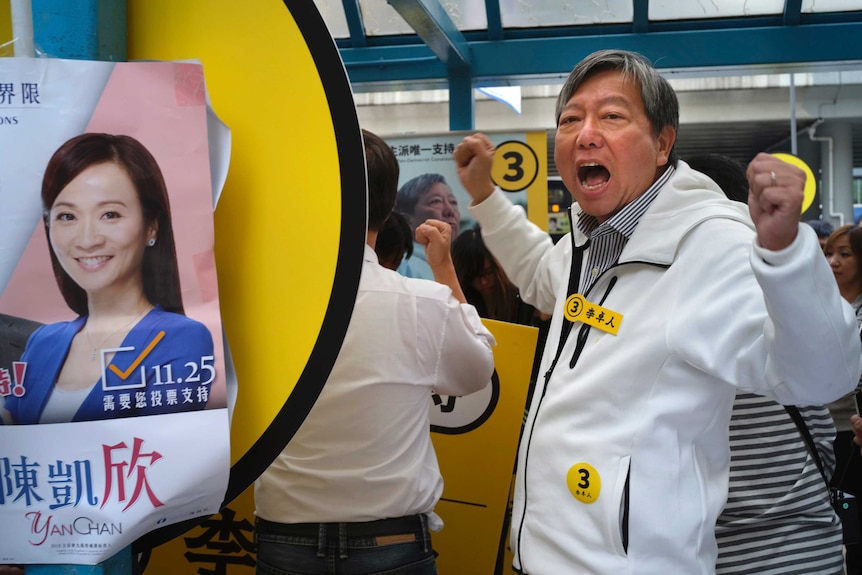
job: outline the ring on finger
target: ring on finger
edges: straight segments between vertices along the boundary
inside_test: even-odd
[[[777,186],[777,177],[774,171],[770,171],[771,181],[771,183],[773,187]]]

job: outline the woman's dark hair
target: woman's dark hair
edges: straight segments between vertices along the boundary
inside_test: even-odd
[[[171,312],[184,314],[169,202],[165,181],[156,160],[139,141],[129,136],[100,133],[85,133],[70,139],[58,148],[49,161],[44,173],[41,192],[44,225],[48,240],[50,255],[56,281],[68,306],[79,315],[86,315],[88,311],[87,294],[62,268],[50,242],[50,211],[57,197],[67,185],[87,168],[104,163],[113,163],[121,167],[129,177],[138,195],[146,223],[158,222],[155,246],[145,248],[142,264],[143,292],[149,302]]]
[[[481,317],[510,322],[519,322],[519,300],[517,291],[484,243],[480,229],[477,227],[461,232],[452,244],[452,259],[458,279],[468,303],[474,306]],[[472,286],[473,281],[486,273],[486,261],[490,267],[490,272],[496,280],[493,295],[488,305],[481,293]]]
[[[862,227],[852,224],[846,224],[835,229],[832,233],[826,240],[824,247],[824,252],[832,249],[833,245],[838,238],[845,235],[847,235],[851,250],[856,258],[857,266],[857,276],[862,282]]]
[[[375,245],[375,251],[381,264],[395,270],[404,258],[409,258],[413,252],[413,231],[405,216],[399,212],[393,211],[379,229]]]

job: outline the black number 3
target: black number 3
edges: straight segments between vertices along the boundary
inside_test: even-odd
[[[524,177],[525,173],[522,167],[523,161],[523,157],[520,153],[514,152],[507,152],[502,155],[504,159],[509,160],[507,165],[509,172],[503,176],[503,179],[510,182],[520,182]],[[512,171],[515,175],[509,175]]]
[[[588,470],[582,468],[577,471],[580,473],[582,481],[578,484],[578,488],[585,489],[589,488],[590,484],[589,480],[590,474]]]

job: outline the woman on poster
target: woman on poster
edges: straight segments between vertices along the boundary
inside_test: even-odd
[[[66,303],[79,316],[71,321],[48,324],[33,332],[22,355],[24,392],[7,398],[2,416],[5,424],[55,423],[181,412],[205,408],[215,375],[213,337],[206,326],[184,315],[169,201],[163,174],[151,153],[136,139],[123,135],[87,133],[72,138],[55,151],[46,168],[42,183],[43,217],[55,279]]]

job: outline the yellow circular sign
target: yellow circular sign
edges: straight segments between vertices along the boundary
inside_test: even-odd
[[[312,2],[203,3],[150,0],[129,5],[129,59],[177,60],[192,57],[201,60],[214,113],[232,130],[231,168],[215,213],[215,246],[221,316],[238,382],[236,403],[231,422],[231,470],[225,506],[250,487],[292,437],[315,402],[333,366],[346,331],[358,287],[366,235],[365,163],[361,136],[348,77],[334,42]],[[149,534],[143,547],[158,545],[190,528],[189,524],[179,523]],[[253,42],[225,43],[225,37],[254,38]]]
[[[590,504],[594,503],[600,495],[601,489],[601,477],[595,468],[590,464],[583,462],[579,462],[572,466],[568,471],[566,480],[568,488],[575,498],[583,503]]]
[[[804,197],[801,212],[802,214],[809,209],[813,202],[816,192],[816,180],[812,171],[808,165],[800,158],[791,154],[785,153],[774,153],[773,156],[802,169],[806,175],[806,179],[804,187]]]
[[[533,149],[524,142],[511,140],[497,145],[492,167],[492,181],[504,191],[514,192],[523,190],[530,186],[536,179],[539,167],[538,157]]]

